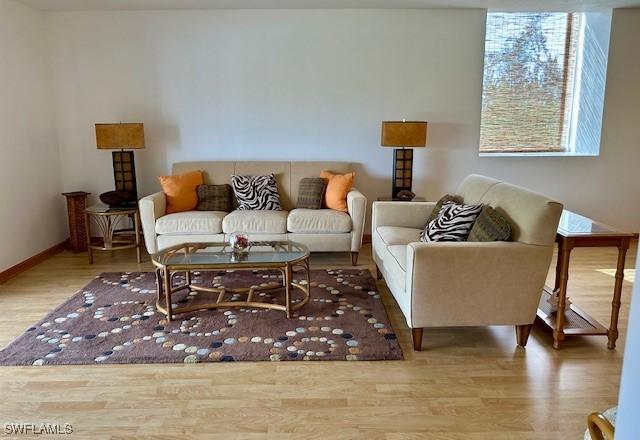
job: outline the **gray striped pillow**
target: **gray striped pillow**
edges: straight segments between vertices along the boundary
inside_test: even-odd
[[[498,211],[487,205],[483,207],[482,211],[476,220],[469,234],[467,241],[481,242],[498,241],[509,241],[511,234],[511,226],[506,218]]]
[[[196,209],[200,211],[219,211],[230,212],[233,210],[232,197],[232,190],[231,186],[227,184],[221,185],[199,185],[197,188],[198,204]]]
[[[297,208],[312,209],[320,209],[322,205],[323,196],[326,189],[327,183],[325,179],[317,177],[318,178],[304,178],[299,181],[298,193]]]

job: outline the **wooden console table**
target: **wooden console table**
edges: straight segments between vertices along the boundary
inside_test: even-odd
[[[539,304],[537,315],[546,325],[552,329],[554,338],[553,347],[556,349],[560,348],[560,343],[565,339],[565,335],[608,335],[608,349],[615,349],[618,333],[617,327],[624,273],[626,253],[634,234],[620,231],[570,211],[563,210],[555,240],[558,245],[558,253],[554,288],[545,287],[544,291]],[[566,306],[567,286],[569,275],[569,263],[571,251],[577,247],[616,247],[618,251],[617,266],[615,276],[610,324],[608,330],[576,305],[572,303],[564,313],[557,312],[552,313],[548,298],[558,291],[558,310],[564,310]]]

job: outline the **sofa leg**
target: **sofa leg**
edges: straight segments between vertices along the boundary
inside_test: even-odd
[[[421,351],[422,349],[422,344],[423,328],[412,328],[412,335],[413,347],[414,351]]]
[[[383,276],[377,265],[376,266],[376,277],[379,281],[380,280],[384,277]]]
[[[352,266],[356,266],[358,261],[359,252],[351,252],[351,260]]]
[[[533,324],[530,324],[526,325],[517,325],[516,328],[516,334],[517,342],[518,346],[523,347],[525,347],[527,343]]]

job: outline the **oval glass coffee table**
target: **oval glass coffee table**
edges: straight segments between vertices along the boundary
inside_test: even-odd
[[[309,301],[310,283],[309,250],[303,244],[283,241],[259,241],[250,243],[249,248],[241,253],[235,253],[227,243],[186,243],[170,247],[150,256],[156,268],[157,290],[158,297],[156,307],[171,321],[175,315],[203,309],[238,307],[260,308],[284,311],[288,319]],[[239,269],[258,270],[278,270],[282,276],[282,283],[278,282],[234,288],[206,286],[192,282],[193,271],[201,272]],[[214,302],[201,303],[179,307],[172,303],[172,295],[186,290],[187,295],[190,292],[204,292],[218,294]],[[286,291],[284,304],[270,303],[255,300],[255,293],[282,288]],[[295,268],[304,270],[305,280],[296,283],[293,278],[293,272]],[[246,295],[246,300],[227,300],[226,295]],[[292,297],[295,289],[302,293],[303,298],[294,303]],[[184,278],[177,276],[184,274]]]

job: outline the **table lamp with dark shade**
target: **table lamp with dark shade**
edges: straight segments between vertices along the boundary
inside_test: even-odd
[[[114,173],[115,190],[100,194],[100,200],[111,207],[128,207],[136,204],[138,199],[137,192],[134,152],[124,150],[140,149],[145,148],[144,127],[143,123],[109,123],[105,124],[95,124],[97,149],[121,150],[112,152],[113,169]]]
[[[426,146],[427,133],[427,122],[419,121],[383,121],[381,131],[381,146],[388,147],[394,147],[394,155],[392,185],[392,199],[407,200],[411,200],[415,195],[411,192],[413,172],[412,168],[413,160],[413,148],[420,148]]]

